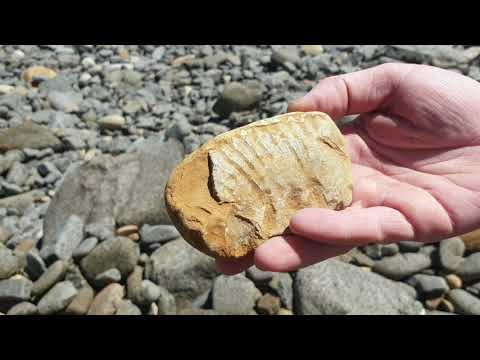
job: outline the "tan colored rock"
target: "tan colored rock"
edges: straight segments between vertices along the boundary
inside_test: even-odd
[[[134,233],[132,234],[131,234],[127,237],[130,239],[135,242],[138,242],[140,240],[140,236],[139,233]]]
[[[462,288],[463,284],[462,280],[458,275],[454,274],[448,274],[445,278],[448,284],[451,289],[457,289]]]
[[[188,156],[173,172],[166,187],[165,198],[170,218],[186,241],[199,250],[213,257],[236,258],[245,256],[269,238],[288,232],[289,220],[298,210],[309,207],[329,208],[339,210],[351,204],[353,183],[351,173],[351,164],[344,139],[334,122],[325,114],[317,112],[306,113],[291,113],[264,120],[239,128],[216,137]]]
[[[131,235],[137,233],[139,229],[137,225],[127,225],[117,229],[116,234],[119,236],[129,237]]]
[[[286,316],[291,315],[289,316],[294,315],[292,311],[284,308],[282,308],[278,311],[277,315],[282,315]]]
[[[36,243],[33,239],[28,238],[26,239],[21,241],[15,248],[15,252],[23,252],[25,253],[29,251],[33,248],[35,247]]]
[[[123,298],[124,294],[124,287],[116,283],[114,283],[109,285],[100,291],[94,299],[88,311],[87,315],[112,315],[116,313],[118,306]]]
[[[474,231],[463,235],[461,237],[465,244],[467,250],[472,251],[480,251],[480,229],[478,229]]]
[[[65,314],[72,315],[85,315],[88,311],[93,300],[95,295],[93,289],[89,286],[85,286],[80,289],[76,296],[68,306],[65,311]]]
[[[32,83],[34,79],[35,78],[42,78],[48,80],[55,78],[57,74],[54,70],[41,66],[33,66],[24,71],[24,72],[22,76],[23,79],[33,87]]]
[[[315,56],[320,54],[324,52],[324,47],[323,49],[322,45],[303,45],[302,48],[303,52],[308,55]]]

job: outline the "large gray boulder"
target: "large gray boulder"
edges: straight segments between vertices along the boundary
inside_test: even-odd
[[[297,313],[303,315],[334,315],[357,314],[374,314],[404,315],[423,314],[424,310],[420,303],[416,301],[414,297],[400,285],[375,273],[365,271],[352,265],[333,259],[299,270],[294,282],[295,308]]]
[[[68,226],[68,222],[72,215],[76,215],[86,228],[91,224],[103,224],[111,229],[113,234],[115,223],[119,226],[133,224],[169,224],[170,220],[166,211],[164,199],[164,189],[172,169],[183,159],[184,153],[182,144],[174,138],[166,140],[149,141],[136,147],[133,152],[128,153],[115,157],[108,155],[103,155],[86,162],[71,166],[66,173],[62,184],[52,200],[45,217],[43,246],[55,247],[63,230]]]

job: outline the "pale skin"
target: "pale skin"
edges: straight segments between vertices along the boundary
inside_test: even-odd
[[[340,211],[313,208],[300,210],[290,221],[291,236],[281,236],[270,239],[245,258],[233,261],[218,260],[217,265],[222,272],[228,275],[240,273],[254,264],[262,270],[280,272],[293,271],[345,253],[354,247],[375,243],[383,244],[404,241],[434,242],[480,228],[480,83],[454,72],[433,67],[410,64],[385,64],[373,68],[353,73],[324,79],[308,94],[290,105],[288,111],[322,111],[337,121],[347,115],[360,115],[357,122],[342,129],[346,139],[353,166],[354,188],[352,206]]]

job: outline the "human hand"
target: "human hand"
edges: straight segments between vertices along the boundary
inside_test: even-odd
[[[260,269],[281,272],[292,271],[347,252],[354,247],[375,243],[389,243],[408,240],[432,242],[471,231],[480,226],[480,84],[474,80],[453,72],[429,66],[406,64],[385,64],[370,69],[324,79],[307,95],[289,106],[289,111],[323,111],[337,121],[347,115],[360,114],[356,122],[343,128],[352,161],[354,181],[353,205],[341,211],[322,209],[303,209],[290,220],[290,230],[295,235],[275,237],[266,242],[245,258],[234,261],[217,260],[218,267],[226,274],[234,274],[243,271],[254,264]]]

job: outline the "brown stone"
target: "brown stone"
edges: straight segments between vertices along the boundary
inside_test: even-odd
[[[127,237],[135,233],[139,233],[138,232],[139,229],[137,225],[127,225],[117,229],[117,231],[116,232],[118,236],[122,236]]]
[[[282,115],[254,123],[223,134],[213,139],[188,156],[173,172],[166,187],[165,198],[170,218],[184,238],[197,249],[213,257],[234,258],[243,257],[271,237],[287,233],[290,217],[302,208],[315,207],[339,210],[351,204],[352,196],[352,186],[351,164],[344,138],[335,124],[325,113],[313,112],[309,113],[293,113]]]
[[[445,277],[445,278],[448,284],[451,289],[457,289],[462,288],[463,284],[462,279],[458,276],[455,274],[450,274],[446,276]]]
[[[465,234],[461,236],[462,239],[465,244],[466,249],[469,251],[480,251],[480,229],[475,230],[475,231]]]
[[[22,78],[32,86],[33,86],[32,83],[35,78],[41,78],[47,80],[54,79],[57,75],[57,74],[54,70],[41,66],[33,66],[24,71]]]
[[[88,311],[93,300],[95,295],[93,289],[89,286],[85,286],[81,288],[75,297],[65,310],[65,314],[72,315],[85,315]]]
[[[135,242],[138,242],[140,238],[140,235],[137,233],[136,233],[129,235],[128,238]]]
[[[36,244],[35,240],[29,238],[20,242],[15,248],[15,252],[25,252],[25,253],[32,249]]]
[[[273,315],[277,314],[280,309],[280,299],[270,294],[265,294],[258,300],[257,305],[257,310],[259,314],[266,315]]]
[[[114,283],[109,285],[100,291],[94,299],[88,311],[87,315],[115,315],[118,306],[123,298],[124,294],[124,287],[116,283]]]

